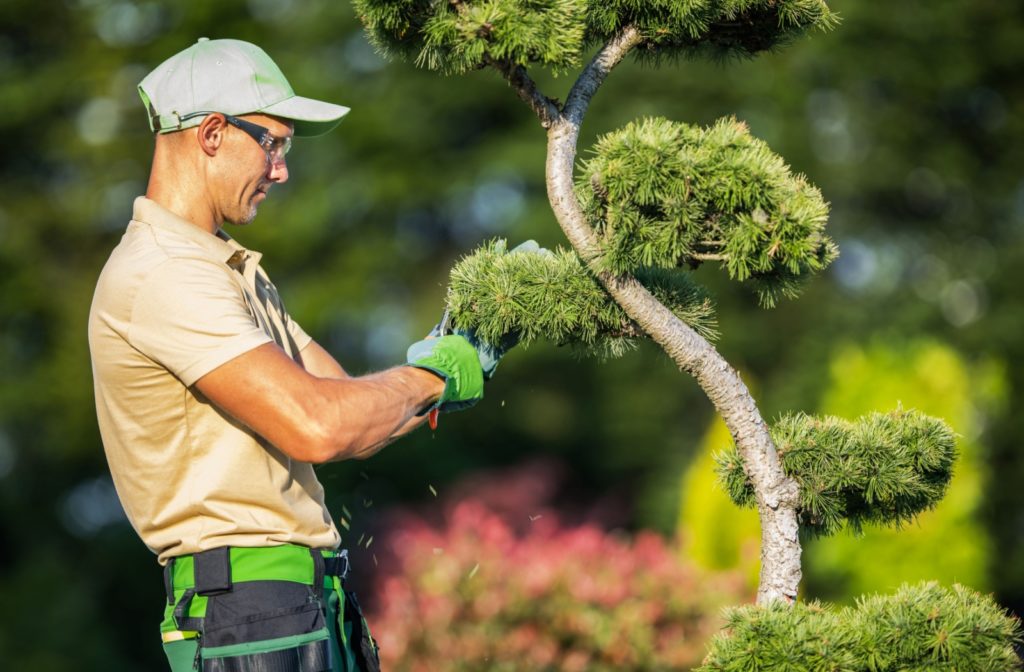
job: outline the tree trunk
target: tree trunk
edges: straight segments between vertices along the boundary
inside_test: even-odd
[[[604,47],[583,72],[573,88],[562,113],[548,122],[548,146],[546,177],[549,199],[560,225],[576,251],[619,305],[682,369],[695,377],[725,422],[742,456],[746,473],[756,493],[762,532],[760,578],[757,601],[761,605],[776,600],[791,603],[796,597],[801,575],[797,517],[798,493],[796,483],[784,475],[772,439],[752,397],[738,374],[710,344],[662,304],[632,276],[600,272],[594,263],[600,252],[600,246],[580,207],[573,188],[573,171],[576,158],[579,129],[590,100],[608,73],[641,39],[636,30],[629,27]]]

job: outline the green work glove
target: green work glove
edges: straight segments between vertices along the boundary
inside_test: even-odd
[[[483,373],[477,351],[463,336],[451,334],[419,341],[410,346],[407,352],[407,365],[433,372],[445,381],[446,385],[441,397],[435,405],[424,410],[421,414],[429,411],[436,407],[443,411],[448,412],[468,408],[483,398]]]
[[[476,349],[479,361],[483,372],[484,381],[491,379],[502,357],[519,342],[519,334],[515,332],[504,335],[498,343],[490,343],[477,336],[474,330],[470,329],[464,330],[456,327],[453,331],[454,334],[462,336]]]
[[[449,323],[449,315],[446,309],[441,321],[430,331],[429,336],[434,337],[451,334],[462,336],[476,349],[478,358],[483,375],[485,381],[490,380],[499,362],[506,352],[517,344],[519,340],[518,333],[506,334],[497,345],[483,340],[477,336],[474,330],[470,329],[453,328]]]

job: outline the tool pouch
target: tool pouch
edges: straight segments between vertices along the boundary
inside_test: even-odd
[[[209,597],[200,648],[203,672],[321,672],[331,669],[329,635],[320,603],[309,586],[285,581],[255,581],[235,585],[230,591]],[[265,605],[275,605],[273,609],[267,611]]]
[[[288,581],[267,580],[232,583],[227,548],[195,554],[195,588],[187,590],[175,608],[175,618],[180,629],[196,629],[200,634],[195,668],[207,672],[322,672],[331,670],[329,634],[320,599],[312,586]],[[207,598],[205,618],[187,618],[189,603],[196,594]]]

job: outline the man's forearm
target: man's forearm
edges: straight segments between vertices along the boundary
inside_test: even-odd
[[[237,357],[199,379],[195,385],[210,401],[294,459],[306,462],[318,462],[357,456],[379,446],[406,427],[422,409],[438,400],[445,389],[445,381],[427,370],[404,366],[357,378],[320,378],[305,370],[274,344],[266,344]]]
[[[340,461],[346,459],[365,459],[370,457],[403,436],[409,433],[420,426],[425,422],[427,416],[425,414],[421,416],[415,416],[409,420],[401,427],[391,435],[377,444],[368,446],[351,455],[338,457],[331,461]]]
[[[315,341],[311,341],[302,351],[302,364],[305,369],[319,378],[346,379],[351,378],[334,357]],[[364,447],[350,457],[356,459],[364,459],[374,454],[398,438],[410,432],[421,425],[426,420],[426,414],[422,415],[414,415],[389,436],[376,444]],[[335,460],[345,459],[340,457]]]
[[[360,377],[337,380],[321,379],[326,388],[325,396],[334,398],[334,402],[327,401],[326,416],[323,420],[330,435],[325,454],[320,454],[318,461],[369,457],[395,439],[407,433],[422,423],[426,416],[416,415],[436,401],[444,390],[445,382],[429,371],[405,366],[401,366],[381,372]]]

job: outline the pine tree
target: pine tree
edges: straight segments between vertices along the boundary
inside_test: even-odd
[[[542,337],[607,355],[620,355],[635,338],[650,337],[701,386],[730,430],[736,448],[719,459],[725,488],[738,504],[757,506],[762,530],[762,562],[757,605],[732,612],[729,634],[715,640],[705,670],[784,670],[1012,669],[1019,628],[994,603],[959,587],[949,590],[933,585],[908,587],[893,596],[865,598],[854,611],[795,604],[800,580],[800,534],[831,534],[845,526],[904,523],[942,498],[955,461],[955,436],[944,422],[904,408],[849,421],[792,414],[769,427],[739,375],[711,345],[718,330],[709,298],[685,272],[709,262],[718,264],[732,280],[751,285],[766,308],[797,295],[803,283],[837,257],[837,246],[824,234],[829,209],[820,192],[733,118],[702,128],[661,118],[642,119],[599,139],[576,175],[579,130],[594,95],[617,64],[630,55],[657,67],[683,59],[750,57],[788,43],[809,32],[833,29],[838,19],[823,0],[353,0],[373,43],[383,52],[448,75],[488,68],[498,71],[547,131],[546,182],[552,209],[572,248],[547,256],[509,253],[502,242],[488,244],[462,260],[452,272],[448,303],[455,323],[495,343],[513,331],[525,342]],[[541,93],[529,69],[579,73],[564,103]],[[596,55],[584,65],[585,54],[596,47]]]

